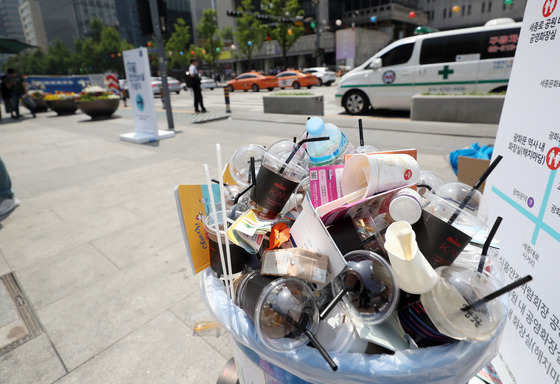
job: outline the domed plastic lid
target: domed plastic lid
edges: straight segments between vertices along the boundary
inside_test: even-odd
[[[309,340],[303,330],[307,328],[313,335],[317,331],[319,320],[319,312],[312,291],[303,281],[295,278],[281,278],[268,285],[262,292],[256,307],[255,326],[259,337],[268,348],[277,351],[284,351],[294,349],[307,344]]]
[[[296,144],[289,140],[281,140],[269,146],[268,153],[273,155],[284,162],[286,161],[297,148],[297,144]],[[290,160],[290,163],[296,164],[304,168],[309,168],[309,157],[306,152],[304,147],[302,145],[297,151],[294,155]]]
[[[470,193],[474,193],[463,210],[474,216],[479,220],[486,224],[488,216],[488,207],[483,195],[480,191],[476,190],[473,191],[473,187],[461,182],[450,182],[439,186],[435,189],[434,194],[457,206],[459,206],[467,197]]]
[[[318,137],[322,135],[325,130],[325,126],[324,122],[321,118],[317,117],[311,117],[306,123],[306,129],[309,135],[314,137]]]
[[[399,299],[399,288],[391,267],[380,255],[369,251],[360,250],[347,253],[344,257],[351,273],[343,272],[333,280],[333,294],[337,294],[347,285],[350,289],[343,299],[350,311],[351,315],[357,317],[367,324],[375,324],[383,322],[394,312]]]
[[[262,158],[266,150],[263,146],[252,144],[240,148],[234,153],[230,161],[230,174],[238,185],[246,187],[250,185],[251,172],[250,171],[250,158],[254,156],[255,162],[255,174],[257,174],[262,162]]]
[[[503,315],[503,304],[498,298],[464,312],[461,308],[476,301],[493,292],[497,289],[495,282],[488,275],[480,273],[474,270],[459,267],[451,266],[449,267],[441,267],[436,270],[439,275],[438,282],[432,291],[422,294],[421,301],[429,317],[440,332],[456,339],[468,338],[473,340],[484,341],[492,337],[498,327]]]

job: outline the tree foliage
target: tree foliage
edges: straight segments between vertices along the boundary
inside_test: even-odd
[[[165,51],[168,56],[169,68],[187,68],[191,57],[190,50],[186,47],[189,47],[191,37],[189,27],[183,19],[180,17],[174,25],[175,31],[174,31],[165,45]]]
[[[224,46],[220,32],[217,26],[217,11],[210,9],[205,9],[203,12],[203,16],[196,28],[200,44],[206,52],[202,57],[204,61],[209,62],[213,71],[215,69],[216,63]]]
[[[272,38],[277,41],[281,48],[283,56],[284,65],[287,65],[287,52],[305,32],[305,28],[301,26],[295,26],[293,22],[285,23],[279,21],[269,31]],[[265,12],[279,20],[283,18],[293,19],[299,16],[303,16],[304,12],[301,8],[298,0],[262,0],[261,5]]]
[[[243,55],[248,62],[250,69],[253,69],[253,65],[252,61],[254,54],[260,50],[264,42],[266,31],[266,26],[261,23],[254,15],[248,14],[254,11],[251,0],[243,0],[241,5],[237,10],[244,12],[242,16],[237,19],[237,29],[234,34],[239,52]]]

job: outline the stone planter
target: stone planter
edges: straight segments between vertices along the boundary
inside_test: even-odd
[[[44,99],[45,98],[39,97],[36,98],[32,97],[33,101],[34,101],[36,106],[35,111],[37,113],[47,112],[48,111],[48,107]]]
[[[63,99],[59,100],[45,100],[46,104],[51,110],[55,112],[59,115],[67,115],[74,114],[78,107],[73,99]]]
[[[120,99],[101,99],[103,100],[77,101],[76,102],[78,108],[84,113],[88,115],[93,119],[100,118],[107,118],[111,116],[119,107]]]
[[[288,95],[276,96],[272,95],[270,96],[263,96],[264,113],[293,114],[316,115],[324,115],[324,100],[323,96],[307,95]]]
[[[412,98],[411,116],[411,120],[455,122],[489,124],[498,124],[500,118],[505,96],[503,95],[417,95]]]

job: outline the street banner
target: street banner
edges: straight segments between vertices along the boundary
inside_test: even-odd
[[[505,271],[505,284],[531,274],[534,280],[510,293],[507,322],[498,356],[493,363],[503,383],[560,383],[560,302],[557,298],[560,287],[559,271],[560,265],[560,180],[557,173],[560,163],[560,126],[555,112],[560,104],[560,34],[560,7],[557,0],[528,0],[516,54],[493,152],[494,157],[502,155],[503,159],[488,179],[484,194],[490,210],[489,224],[499,215],[504,219],[496,236],[500,249],[496,265]]]
[[[158,131],[153,92],[151,85],[151,74],[149,62],[148,52],[146,48],[142,47],[123,52],[123,57],[128,87],[128,93],[130,98],[133,115],[135,132],[120,135],[121,140],[129,141],[137,143],[144,143],[175,136],[173,131]]]

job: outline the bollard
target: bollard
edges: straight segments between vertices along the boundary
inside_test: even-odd
[[[226,86],[222,89],[224,89],[224,93],[226,109],[226,113],[231,113],[230,105],[229,92],[229,88],[230,87]]]

